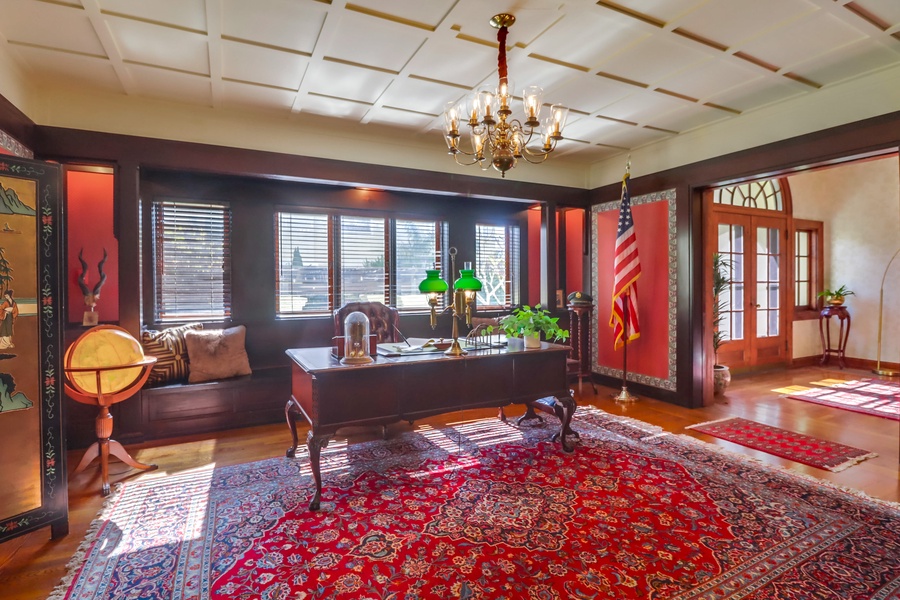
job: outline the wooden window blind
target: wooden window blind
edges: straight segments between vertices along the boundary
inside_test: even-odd
[[[158,322],[227,320],[231,317],[231,213],[227,204],[161,200],[153,203],[155,278],[156,318]]]

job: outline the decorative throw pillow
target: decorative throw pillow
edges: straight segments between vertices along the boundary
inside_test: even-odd
[[[252,374],[245,348],[246,327],[242,325],[230,328],[189,331],[185,332],[185,338],[190,365],[188,383],[194,383]]]
[[[185,380],[188,376],[189,370],[187,349],[184,337],[185,331],[199,330],[203,327],[203,323],[192,323],[159,331],[153,330],[144,330],[141,334],[141,340],[145,355],[157,357],[157,361],[153,367],[147,381],[147,386],[156,386]]]

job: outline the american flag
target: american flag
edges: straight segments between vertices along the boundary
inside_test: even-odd
[[[637,288],[636,283],[641,274],[641,268],[628,187],[629,176],[627,172],[623,178],[622,196],[615,249],[614,280],[612,299],[612,310],[609,325],[614,328],[614,345],[618,348],[640,336]],[[624,324],[625,314],[625,303],[627,303],[628,324]]]

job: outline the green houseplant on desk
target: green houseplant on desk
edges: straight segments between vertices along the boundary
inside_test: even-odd
[[[542,332],[547,341],[566,341],[569,336],[568,330],[561,329],[558,325],[558,317],[551,317],[549,311],[545,310],[538,304],[533,308],[527,305],[514,309],[512,313],[500,318],[500,328],[506,334],[507,338],[523,338],[525,347],[530,348],[540,347],[540,336]]]

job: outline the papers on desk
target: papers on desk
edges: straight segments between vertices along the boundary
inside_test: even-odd
[[[434,346],[437,342],[431,338],[426,340],[411,340],[411,344],[399,343],[383,343],[377,345],[377,351],[379,355],[386,356],[399,356],[408,355],[427,354],[437,352],[441,352],[446,348]]]

